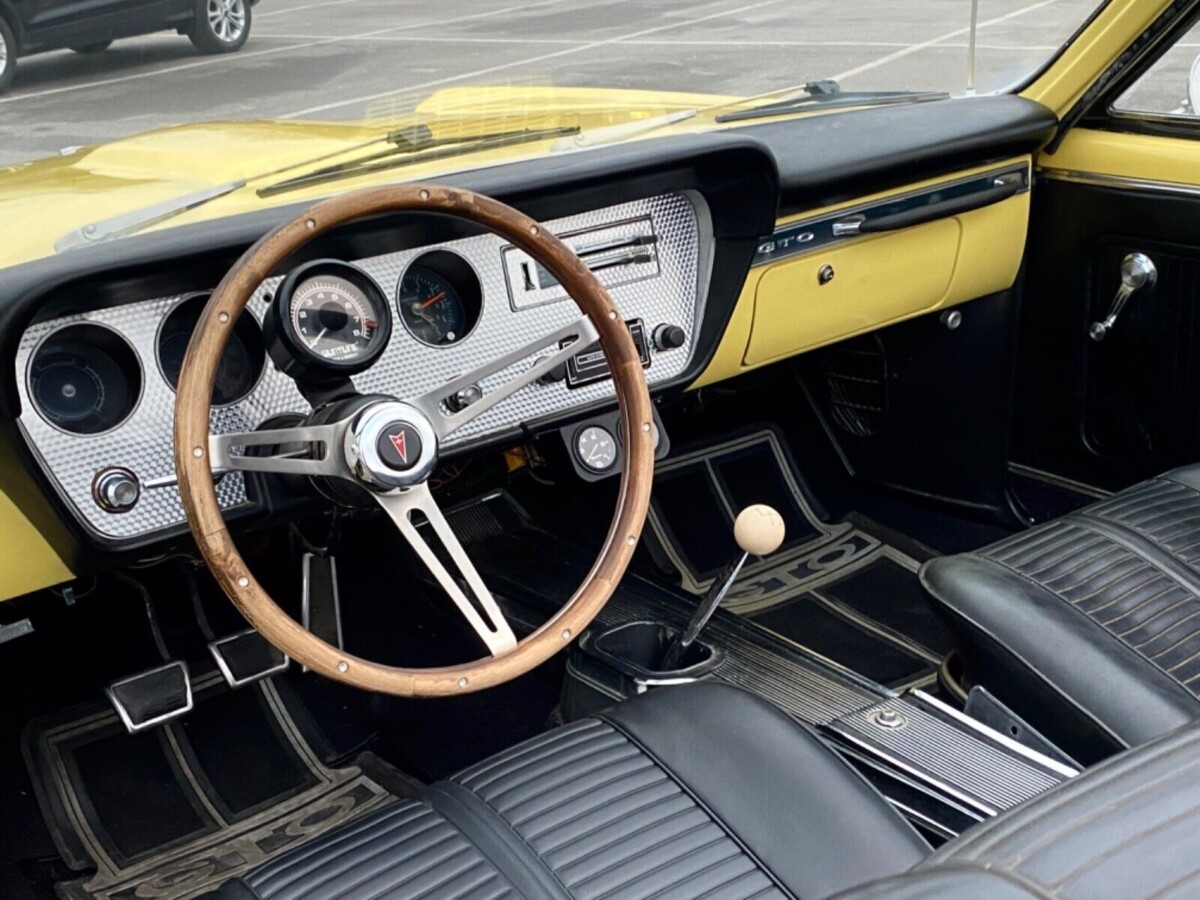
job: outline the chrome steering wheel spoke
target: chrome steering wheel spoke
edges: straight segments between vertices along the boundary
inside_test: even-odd
[[[234,471],[348,478],[350,473],[345,460],[344,441],[350,421],[321,425],[311,425],[228,434],[210,434],[208,452],[214,476]],[[283,447],[302,443],[306,448],[263,456],[255,456],[232,452],[237,448],[245,449],[264,446]]]
[[[408,401],[426,416],[441,440],[480,415],[491,409],[521,389],[531,384],[598,340],[599,334],[589,317],[585,315],[575,321],[463,375],[456,377],[437,388]],[[556,352],[539,358],[532,366],[503,383],[486,391],[479,399],[460,409],[453,408],[454,399],[463,391],[476,386],[482,387],[485,380],[552,345]],[[569,341],[564,347],[557,346],[564,341]]]
[[[450,597],[493,656],[512,649],[518,642],[502,612],[436,503],[427,484],[422,483],[397,493],[374,495],[441,587]],[[455,577],[442,562],[411,519],[414,512],[422,513],[469,589],[475,602],[463,591]]]

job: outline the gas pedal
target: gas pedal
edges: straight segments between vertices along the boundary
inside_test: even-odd
[[[290,659],[266,640],[253,627],[209,643],[208,648],[230,688],[238,688],[264,679],[283,672],[289,667]]]
[[[106,694],[128,732],[138,733],[184,715],[193,709],[193,696],[188,667],[184,661],[176,661],[115,681],[106,688]]]
[[[331,555],[319,555],[306,552],[302,559],[302,626],[315,636],[338,649],[344,649],[337,577],[336,559]]]

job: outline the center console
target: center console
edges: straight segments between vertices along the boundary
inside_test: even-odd
[[[1013,739],[1007,723],[1004,732],[958,710],[924,689],[891,690],[720,606],[721,595],[747,553],[746,535],[738,535],[741,554],[699,601],[631,573],[567,657],[562,712],[569,721],[634,695],[700,679],[722,680],[763,696],[813,729],[876,786],[891,803],[936,843],[951,837],[1076,775],[1076,768]],[[469,551],[496,594],[552,612],[573,587],[572,578],[590,562],[567,542],[529,525],[503,494],[461,512],[454,526],[486,537]],[[554,567],[536,564],[550,553],[561,564]],[[771,553],[770,542],[749,546],[754,552]],[[1015,730],[1022,722],[991,717],[993,725],[1007,720]],[[510,573],[524,573],[517,582]]]

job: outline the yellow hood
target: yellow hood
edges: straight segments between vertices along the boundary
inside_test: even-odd
[[[163,129],[27,163],[0,168],[0,222],[4,223],[4,240],[0,242],[0,268],[53,254],[57,238],[82,226],[233,181],[257,178],[250,185],[154,227],[164,228],[318,198],[335,191],[374,184],[434,178],[447,172],[540,155],[549,149],[550,140],[475,153],[289,192],[263,200],[255,190],[279,179],[303,173],[304,167],[266,178],[262,175],[325,156],[320,166],[347,160],[380,148],[352,149],[393,129],[419,124],[429,127],[435,137],[480,135],[498,131],[576,126],[584,130],[632,122],[673,112],[731,102],[736,98],[708,95],[579,88],[492,87],[450,89],[430,96],[406,120],[350,124],[291,121],[211,122]],[[690,130],[711,126],[711,120],[698,117],[683,125]],[[659,136],[680,126],[653,132]]]

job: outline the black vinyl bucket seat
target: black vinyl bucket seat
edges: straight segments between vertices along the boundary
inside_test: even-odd
[[[1082,762],[1092,762],[1121,749],[1141,744],[1200,717],[1200,466],[1190,466],[1140,484],[1086,508],[975,552],[932,560],[921,571],[922,580],[958,640],[968,683],[982,684]]]

